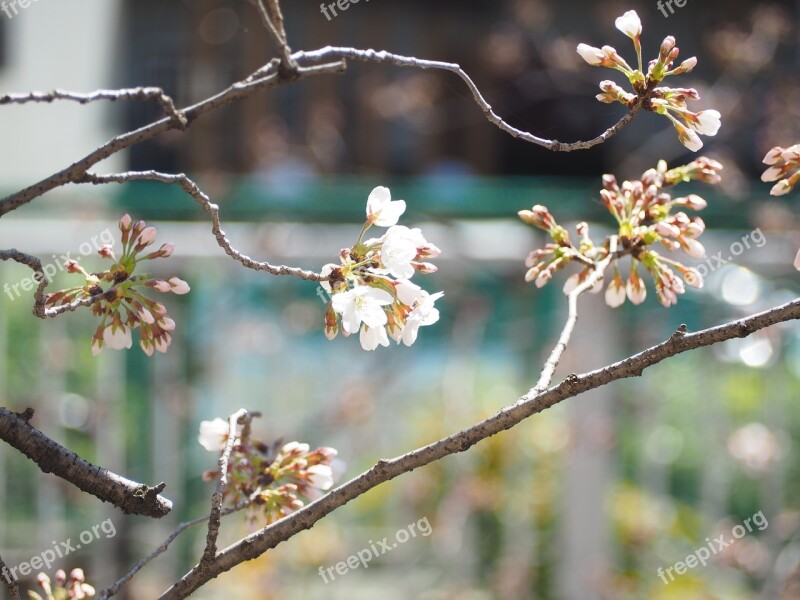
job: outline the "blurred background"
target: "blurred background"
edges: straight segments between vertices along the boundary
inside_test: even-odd
[[[358,236],[367,195],[375,185],[386,185],[409,206],[402,223],[418,226],[443,250],[439,272],[418,282],[430,291],[444,290],[441,322],[423,330],[414,348],[394,347],[366,354],[354,338],[326,341],[321,328],[325,307],[312,284],[246,271],[227,259],[215,244],[203,212],[179,190],[155,184],[61,188],[0,220],[0,243],[57,262],[67,251],[100,268],[93,245],[126,211],[158,227],[159,240],[176,243],[175,257],[152,265],[158,275],[178,274],[192,285],[192,294],[164,301],[179,326],[169,354],[151,360],[138,351],[89,353],[94,319],[84,312],[41,323],[31,315],[31,297],[0,294],[0,403],[13,409],[36,408],[35,426],[92,462],[151,485],[164,480],[176,509],[160,521],[124,515],[47,474],[6,446],[0,447],[0,554],[11,567],[110,518],[115,534],[102,533],[57,566],[86,568],[91,583],[104,588],[160,543],[178,523],[207,513],[212,486],[200,478],[217,460],[196,443],[198,423],[245,407],[263,412],[257,435],[336,447],[351,478],[372,465],[470,425],[510,403],[533,384],[566,316],[562,274],[541,291],[523,282],[525,255],[545,241],[515,218],[515,212],[541,202],[566,226],[588,219],[595,233],[612,224],[597,196],[603,172],[634,179],[661,158],[676,166],[692,159],[664,118],[644,113],[612,140],[587,152],[556,154],[513,139],[489,124],[456,76],[356,63],[343,76],[309,80],[250,98],[197,120],[185,134],[168,133],[99,164],[97,172],[143,169],[190,173],[221,207],[226,232],[240,250],[254,257],[318,270]],[[748,338],[678,357],[648,370],[643,377],[584,394],[472,449],[375,489],[270,553],[214,580],[197,598],[366,599],[800,599],[800,330],[788,324]],[[702,152],[725,164],[723,185],[683,187],[707,198],[705,248],[732,261],[711,271],[704,290],[689,290],[670,311],[658,304],[651,284],[645,305],[611,310],[596,296],[582,299],[582,319],[556,377],[597,368],[665,339],[682,323],[701,329],[796,297],[797,201],[768,197],[769,186],[757,181],[768,148],[800,142],[800,2],[689,1],[666,18],[653,2],[511,0],[455,3],[364,1],[328,20],[315,2],[293,0],[284,5],[293,50],[339,45],[369,47],[462,64],[500,116],[537,135],[567,141],[592,138],[622,117],[624,109],[594,101],[598,82],[614,74],[587,66],[574,51],[578,42],[613,45],[631,61],[631,43],[613,27],[614,18],[633,7],[643,20],[645,60],[654,57],[665,34],[675,34],[682,57],[699,56],[696,72],[670,83],[700,90],[699,108],[719,109],[724,127]],[[42,0],[0,16],[0,87],[1,93],[158,85],[183,107],[215,93],[259,68],[273,53],[251,3],[226,1]],[[11,193],[65,167],[115,135],[160,117],[155,103],[5,105],[0,112],[0,193]],[[142,572],[120,598],[154,598],[198,560],[205,532],[198,527]],[[666,586],[657,574],[760,511],[769,523]],[[433,530],[326,584],[317,572],[427,517]],[[226,519],[221,542],[230,543],[255,528],[239,514]],[[31,274],[24,267],[2,263],[0,281],[14,285]],[[66,287],[70,278],[60,274],[51,289]]]

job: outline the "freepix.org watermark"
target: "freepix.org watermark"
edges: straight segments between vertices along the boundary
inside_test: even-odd
[[[101,538],[101,534],[105,535],[105,540],[116,536],[116,529],[112,519],[107,519],[80,533],[78,537],[79,542],[73,543],[72,538],[60,542],[52,541],[53,549],[47,549],[14,567],[8,567],[2,570],[2,575],[8,584],[18,580],[19,576],[26,577],[35,571],[43,569],[49,570],[57,559],[61,559]]]
[[[65,270],[68,261],[73,260],[80,262],[81,258],[96,252],[104,245],[113,245],[114,237],[111,229],[106,229],[99,234],[94,236],[88,241],[82,243],[78,248],[79,256],[72,256],[72,251],[62,255],[52,254],[53,262],[43,265],[42,269],[47,280],[51,281],[56,274]],[[33,291],[40,284],[36,273],[12,285],[7,283],[4,284],[3,290],[10,300],[16,300],[26,293]]]
[[[19,10],[28,8],[32,3],[39,0],[4,0],[0,2],[0,8],[4,13],[10,19],[19,14]]]
[[[321,12],[327,19],[329,21],[338,16],[337,10],[343,12],[349,9],[352,4],[356,4],[361,0],[337,0],[336,2],[332,2],[328,4],[322,3],[320,6]],[[366,0],[364,1],[368,2],[371,0]]]
[[[704,262],[694,266],[701,278],[707,277],[707,275],[731,262],[733,258],[742,255],[745,251],[754,248],[761,248],[767,243],[767,239],[762,230],[758,228],[743,236],[739,241],[734,242],[730,245],[727,257],[723,257],[723,252],[722,250],[713,255],[704,257]],[[691,284],[690,278],[693,276],[691,274],[687,276],[687,282]]]
[[[699,547],[682,561],[678,561],[672,566],[665,569],[658,567],[657,574],[666,586],[675,580],[674,572],[678,575],[683,575],[690,569],[695,568],[700,565],[705,567],[710,558],[731,545],[756,529],[761,532],[768,527],[768,521],[761,510],[752,516],[744,520],[743,524],[735,525],[731,531],[731,537],[726,538],[724,533],[715,538],[705,538],[706,545]]]
[[[369,547],[361,549],[356,553],[349,556],[346,560],[329,567],[319,566],[319,574],[323,581],[327,584],[336,579],[336,574],[343,576],[350,570],[363,566],[366,570],[371,560],[389,552],[413,538],[419,533],[424,537],[429,536],[433,530],[426,516],[414,523],[410,524],[406,527],[397,531],[392,542],[388,536],[376,542],[369,540]]]
[[[671,15],[675,13],[675,8],[673,8],[673,4],[679,8],[683,7],[687,4],[688,0],[657,0],[657,7],[660,12],[661,11],[665,18],[669,17]],[[669,13],[666,11],[669,10]]]

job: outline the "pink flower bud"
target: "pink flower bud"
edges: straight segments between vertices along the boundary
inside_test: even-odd
[[[142,248],[146,247],[152,244],[156,240],[157,231],[155,227],[146,227],[139,236],[137,240],[137,247]]]
[[[113,251],[113,247],[110,243],[102,246],[98,249],[98,253],[101,258],[109,258],[115,261],[115,255]]]
[[[71,260],[66,261],[65,266],[66,270],[70,273],[80,273],[84,271],[76,260],[69,259]]]
[[[188,283],[184,281],[177,277],[172,277],[168,280],[171,287],[171,292],[177,295],[182,295],[187,294],[190,290]]]

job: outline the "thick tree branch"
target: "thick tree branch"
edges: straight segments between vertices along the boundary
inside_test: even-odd
[[[172,600],[185,598],[214,577],[248,560],[252,560],[302,531],[310,528],[318,521],[340,507],[384,482],[453,454],[465,451],[481,441],[513,427],[529,417],[565,400],[621,379],[640,376],[645,369],[675,355],[735,338],[746,337],[757,331],[785,321],[800,319],[800,298],[791,302],[733,322],[688,334],[684,325],[664,342],[614,364],[580,375],[570,375],[559,384],[538,394],[526,394],[515,403],[504,408],[491,417],[453,435],[393,459],[380,461],[372,468],[294,513],[256,532],[223,550],[211,564],[198,564],[180,580],[162,594],[159,600]]]
[[[259,262],[243,254],[234,248],[222,229],[219,214],[219,207],[200,189],[196,183],[183,174],[169,174],[151,171],[129,172],[116,174],[100,175],[92,173],[86,173],[79,181],[97,185],[109,183],[124,183],[133,181],[148,180],[156,181],[167,184],[178,184],[190,196],[210,215],[212,224],[212,232],[218,244],[225,252],[229,256],[249,269],[268,272],[274,275],[291,275],[304,280],[319,281],[324,279],[321,275],[315,272],[281,265],[273,265],[268,262]]]
[[[20,415],[0,406],[0,438],[35,462],[42,472],[51,473],[71,483],[83,491],[112,504],[127,513],[159,518],[169,513],[173,503],[158,494],[165,488],[164,482],[152,488],[144,484],[137,483],[90,463],[48,437],[29,423],[33,413],[31,409]]]

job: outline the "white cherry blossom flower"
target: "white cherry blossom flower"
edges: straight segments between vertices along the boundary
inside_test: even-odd
[[[220,418],[216,418],[211,421],[205,421],[200,422],[198,441],[202,447],[211,452],[219,452],[223,450],[227,442],[229,431],[229,426],[228,422]]]
[[[132,347],[132,338],[130,328],[125,325],[108,325],[103,332],[103,337],[104,345],[116,350],[129,349]]]
[[[638,38],[642,32],[642,25],[638,14],[633,10],[629,10],[615,20],[615,24],[617,29],[632,39]]]
[[[368,221],[381,227],[390,227],[396,225],[400,217],[406,211],[406,204],[404,200],[392,201],[390,190],[382,185],[374,189],[369,195],[367,203],[367,215]]]
[[[315,488],[322,490],[327,490],[331,488],[334,482],[333,473],[331,466],[323,464],[311,465],[305,470],[308,475],[308,483]]]
[[[362,322],[372,328],[381,328],[388,322],[383,306],[390,305],[394,300],[391,294],[383,290],[367,286],[358,286],[345,292],[334,295],[332,299],[332,305],[335,312],[342,316],[342,328],[348,333],[357,333]]]
[[[408,316],[402,332],[401,340],[407,346],[413,345],[417,338],[419,328],[422,326],[432,325],[438,321],[440,317],[439,311],[434,306],[435,301],[442,297],[445,293],[441,292],[430,294],[424,292],[423,296],[416,304],[416,305]]]
[[[364,350],[371,351],[375,350],[379,345],[385,347],[389,347],[389,341],[385,327],[370,327],[363,325],[360,331],[360,335],[359,337],[361,345]]]

